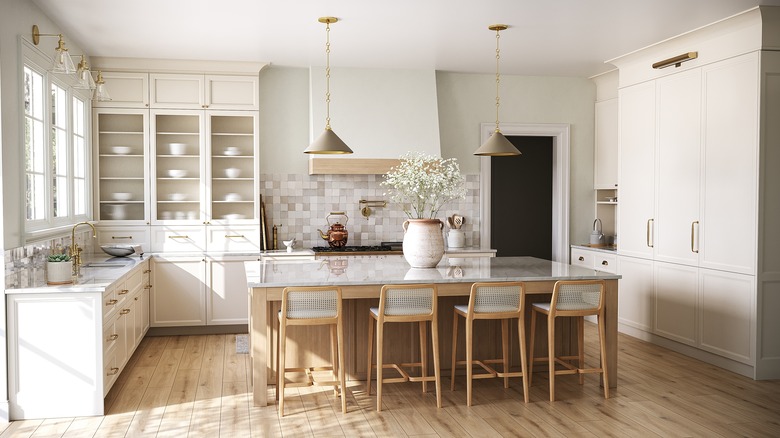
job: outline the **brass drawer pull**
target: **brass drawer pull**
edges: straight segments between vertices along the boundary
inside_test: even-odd
[[[132,236],[113,236],[110,238],[115,239],[127,239],[132,240]]]
[[[607,260],[603,260],[601,264],[604,266],[608,266],[609,264]]]
[[[169,236],[169,238],[174,239],[189,239],[189,236],[187,235],[175,235],[173,236]]]
[[[151,269],[147,269],[143,271],[144,274],[149,273],[151,273]]]
[[[152,286],[150,283],[149,285],[145,285],[144,288],[145,289],[151,289],[152,287]]]
[[[117,367],[112,367],[108,373],[107,372],[107,376],[115,375],[119,372],[119,368]]]
[[[113,341],[117,339],[118,339],[119,335],[117,334],[113,334],[108,337],[107,341]]]
[[[119,295],[124,295],[128,293],[130,291],[127,289],[123,289],[118,292]]]
[[[118,300],[114,299],[110,299],[112,300],[108,300],[105,305],[108,306],[112,306],[118,303]]]
[[[694,254],[699,252],[698,248],[695,248],[694,244],[695,236],[695,228],[699,223],[699,221],[693,221],[691,225],[691,250]]]
[[[654,218],[653,220],[652,218],[647,220],[647,225],[646,236],[647,246],[652,248],[655,245],[651,242],[650,238],[651,234],[651,223],[654,223]]]
[[[579,261],[583,261],[586,259],[582,256],[579,256],[578,259]]]
[[[243,235],[225,235],[225,238],[245,238],[245,236]]]
[[[123,309],[120,313],[121,315],[125,315],[130,313],[130,309]]]

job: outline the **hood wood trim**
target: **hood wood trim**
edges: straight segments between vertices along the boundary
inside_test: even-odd
[[[357,175],[384,174],[388,173],[391,168],[400,164],[400,159],[351,158],[332,158],[310,157],[309,164],[309,175],[316,175],[334,174],[349,175]]]

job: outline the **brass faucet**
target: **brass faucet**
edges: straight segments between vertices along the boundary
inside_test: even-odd
[[[73,275],[77,277],[80,273],[81,255],[82,249],[78,245],[75,238],[76,230],[79,225],[88,225],[92,228],[93,234],[92,238],[96,238],[96,229],[91,223],[87,222],[81,222],[74,225],[72,229],[72,234],[71,245],[69,253],[73,261]]]

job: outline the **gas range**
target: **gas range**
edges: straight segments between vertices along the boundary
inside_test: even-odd
[[[375,245],[373,246],[346,246],[338,248],[332,247],[313,247],[312,249],[316,256],[361,256],[384,255],[402,254],[402,250],[396,249],[389,245]]]

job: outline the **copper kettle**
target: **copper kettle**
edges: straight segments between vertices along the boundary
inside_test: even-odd
[[[322,230],[318,230],[322,239],[327,240],[330,247],[335,248],[340,248],[346,246],[348,238],[348,232],[345,227],[348,220],[347,215],[343,212],[331,212],[326,218],[329,228],[327,233],[323,233]],[[331,217],[344,217],[344,224],[341,224],[338,219],[331,223]]]

